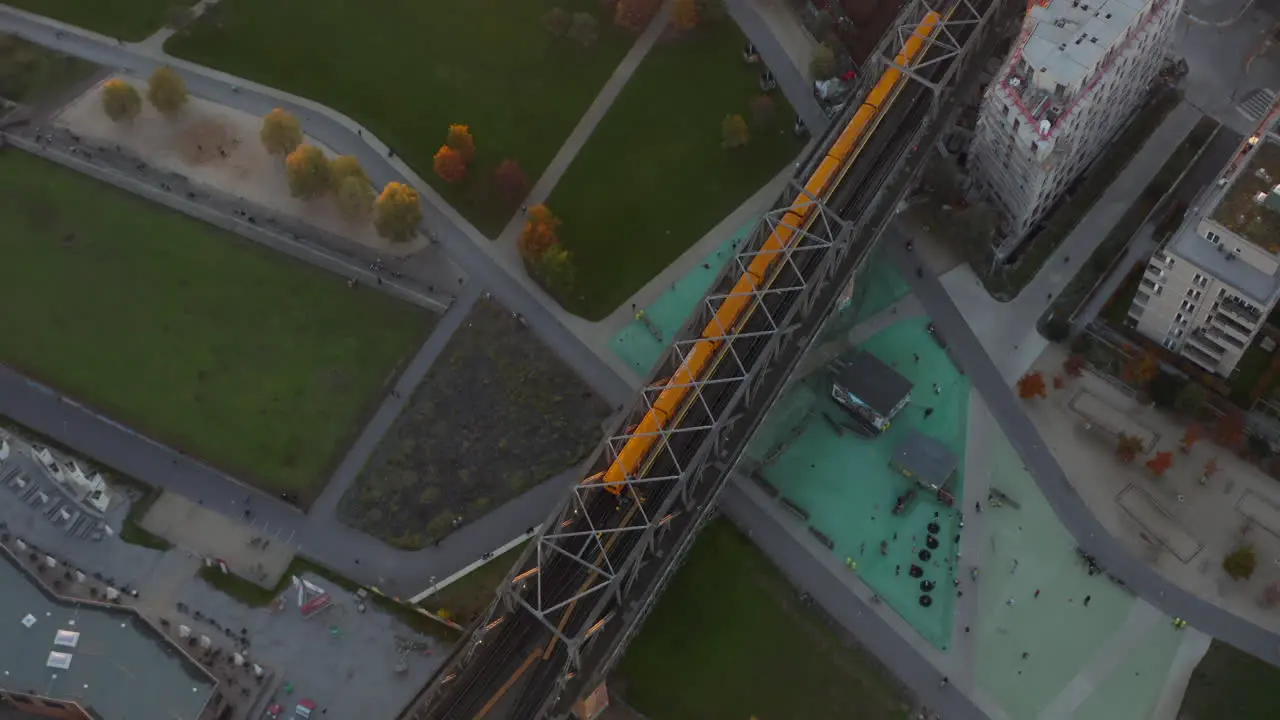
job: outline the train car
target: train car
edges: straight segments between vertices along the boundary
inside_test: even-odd
[[[612,494],[620,495],[628,479],[642,477],[654,460],[653,450],[660,440],[662,431],[677,425],[689,408],[696,393],[693,383],[710,375],[721,360],[725,335],[742,327],[755,309],[753,292],[770,286],[782,267],[779,263],[803,235],[796,228],[807,229],[817,217],[817,208],[810,198],[828,199],[853,164],[865,142],[874,132],[884,109],[890,105],[902,87],[903,71],[891,66],[884,73],[804,185],[804,192],[798,193],[788,210],[702,332],[701,337],[642,419],[631,431],[634,436],[625,444],[609,467],[583,480],[582,484],[601,484]],[[909,67],[916,61],[936,32],[942,19],[940,13],[928,12],[894,59],[899,66]]]

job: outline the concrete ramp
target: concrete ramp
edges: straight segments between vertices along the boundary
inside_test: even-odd
[[[1069,403],[1069,407],[1088,422],[1097,428],[1115,436],[1122,434],[1139,438],[1143,444],[1143,452],[1148,453],[1152,451],[1161,436],[1106,402],[1102,399],[1086,390],[1076,394]]]
[[[1280,536],[1280,507],[1272,500],[1250,489],[1243,493],[1237,503],[1236,510],[1274,535]]]
[[[1190,562],[1203,548],[1203,544],[1176,520],[1146,491],[1130,483],[1117,495],[1117,502],[1143,529],[1148,538],[1157,541],[1184,563]]]

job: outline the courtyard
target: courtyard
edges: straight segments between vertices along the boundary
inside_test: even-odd
[[[1186,426],[1167,412],[1137,399],[1123,387],[1089,371],[1060,389],[1049,391],[1046,398],[1026,401],[1025,409],[1091,511],[1115,537],[1164,576],[1197,595],[1263,627],[1280,628],[1280,616],[1265,595],[1280,580],[1280,492],[1276,492],[1275,481],[1234,452],[1207,438],[1194,443],[1188,452],[1181,449]],[[1144,434],[1148,443],[1128,465],[1117,456],[1117,439],[1096,416],[1102,412],[1125,418],[1132,428],[1129,434]],[[1242,545],[1254,548],[1257,569],[1248,577],[1233,581],[1221,567],[1225,556]],[[1031,368],[1046,377],[1061,373],[1068,349],[1050,344]],[[1169,452],[1170,467],[1158,477],[1145,464],[1161,452]],[[1216,470],[1206,477],[1206,468],[1212,460]]]
[[[342,279],[20,151],[0,151],[0,217],[6,218],[8,231],[0,235],[0,254],[21,260],[0,289],[0,304],[15,310],[0,319],[1,361],[128,426],[268,490],[296,492],[305,501],[318,492],[384,389],[435,325],[434,315],[376,292],[349,289]]]
[[[381,0],[356,5],[342,0],[259,2],[255,0],[223,0],[165,45],[171,54],[306,97],[342,112],[374,132],[486,235],[497,235],[515,208],[493,202],[490,190],[493,169],[507,157],[517,161],[531,180],[539,177],[630,46],[632,38],[614,27],[611,16],[595,0],[540,0],[515,4],[493,0],[430,0],[410,4]],[[449,124],[467,124],[476,140],[477,154],[465,182],[450,186],[431,172],[433,156],[444,141]],[[597,16],[600,38],[588,48],[554,36],[544,27],[543,17],[553,6]],[[309,31],[297,32],[298,23],[304,18]],[[334,52],[336,39],[342,39],[342,52]]]
[[[950,644],[953,615],[959,511],[963,506],[964,461],[969,384],[928,334],[926,317],[900,321],[859,345],[914,383],[910,402],[881,436],[869,440],[836,428],[845,411],[829,399],[829,378],[823,370],[796,384],[777,403],[747,451],[747,457],[760,464],[759,474],[777,488],[783,498],[809,514],[809,524],[831,539],[835,556],[856,562],[856,573],[933,646],[945,650]],[[942,443],[959,461],[952,490],[956,497],[955,507],[947,507],[922,488],[899,511],[894,504],[916,486],[889,465],[900,444],[918,432]],[[909,570],[918,565],[924,574],[915,577]],[[924,582],[936,586],[937,592],[924,591]]]
[[[572,466],[597,446],[609,407],[516,316],[495,301],[482,298],[455,333],[339,505],[342,521],[398,547],[415,549],[437,542],[463,523],[471,521]]]
[[[575,286],[565,302],[566,309],[589,320],[602,319],[702,237],[710,229],[793,160],[805,145],[791,130],[794,114],[781,92],[770,93],[773,118],[756,121],[751,110],[753,98],[759,96],[759,65],[747,65],[741,57],[746,38],[731,20],[706,23],[681,36],[663,38],[647,55],[547,200],[547,204],[563,221],[559,236],[572,255],[577,269]],[[730,114],[740,114],[752,124],[748,144],[732,150],[722,146],[721,123]]]

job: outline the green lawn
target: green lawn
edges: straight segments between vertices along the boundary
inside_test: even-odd
[[[1192,674],[1178,716],[1182,720],[1272,720],[1277,717],[1277,709],[1280,705],[1280,690],[1276,689],[1280,681],[1280,669],[1223,643],[1215,641]]]
[[[13,102],[31,105],[54,96],[76,82],[88,77],[97,66],[79,59],[59,54],[13,35],[0,34],[0,97]]]
[[[194,4],[195,0],[4,0],[7,5],[41,15],[127,41],[139,41],[162,29],[171,13]]]
[[[372,290],[349,290],[342,279],[20,151],[0,151],[0,257],[7,258],[4,283],[0,283],[0,360],[130,426],[266,488],[295,490],[304,500],[319,490],[389,380],[430,331],[436,316]]]
[[[467,626],[489,607],[495,597],[497,589],[527,546],[526,542],[506,552],[423,600],[420,604],[423,608],[433,611],[445,610],[460,625]]]
[[[625,701],[653,720],[747,720],[827,719],[896,720],[906,719],[908,706],[896,683],[872,657],[851,645],[841,630],[828,626],[823,617],[799,602],[797,591],[745,536],[723,519],[708,526],[624,657],[620,670]]]
[[[722,147],[721,123],[728,114],[739,113],[750,121],[749,101],[758,94],[758,66],[746,66],[740,57],[746,39],[731,21],[697,29],[687,38],[661,41],[647,56],[550,196],[548,204],[564,223],[559,236],[576,259],[576,283],[565,303],[568,310],[593,321],[605,316],[680,255],[773,176],[802,149],[803,143],[791,133],[792,111],[779,91],[773,94],[779,111],[772,130],[754,132],[748,147],[729,151]]]
[[[484,233],[496,236],[516,208],[489,201],[491,171],[505,157],[515,158],[535,183],[628,49],[632,39],[615,28],[597,0],[421,0],[412,3],[395,0],[223,0],[165,46],[170,53],[307,97],[343,112],[373,130]],[[468,181],[455,188],[440,181],[432,170],[432,158],[444,141],[449,123],[469,124],[478,148]],[[546,11],[555,4],[571,11],[591,11],[599,18],[600,38],[591,49],[551,36],[541,22]]]

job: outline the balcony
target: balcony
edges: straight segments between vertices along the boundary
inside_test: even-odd
[[[1227,344],[1239,350],[1244,350],[1247,345],[1247,339],[1242,340],[1218,327],[1210,325],[1203,329],[1208,338],[1210,338],[1218,342]]]
[[[1194,344],[1187,343],[1182,350],[1182,355],[1191,360],[1209,372],[1217,373],[1218,365],[1218,360]]]
[[[1154,295],[1158,296],[1162,294],[1162,285],[1144,277],[1140,284],[1143,289]]]
[[[1226,352],[1226,348],[1221,344],[1212,338],[1202,329],[1198,329],[1189,335],[1189,342],[1205,352],[1214,359],[1215,365]]]
[[[1238,319],[1252,333],[1253,330],[1262,319],[1262,315],[1259,311],[1252,309],[1237,301],[1229,299],[1225,299],[1220,304],[1220,310]]]
[[[1220,308],[1216,315],[1213,315],[1213,322],[1217,323],[1217,326],[1227,331],[1236,333],[1243,337],[1246,342],[1253,336],[1253,328],[1237,320]]]

